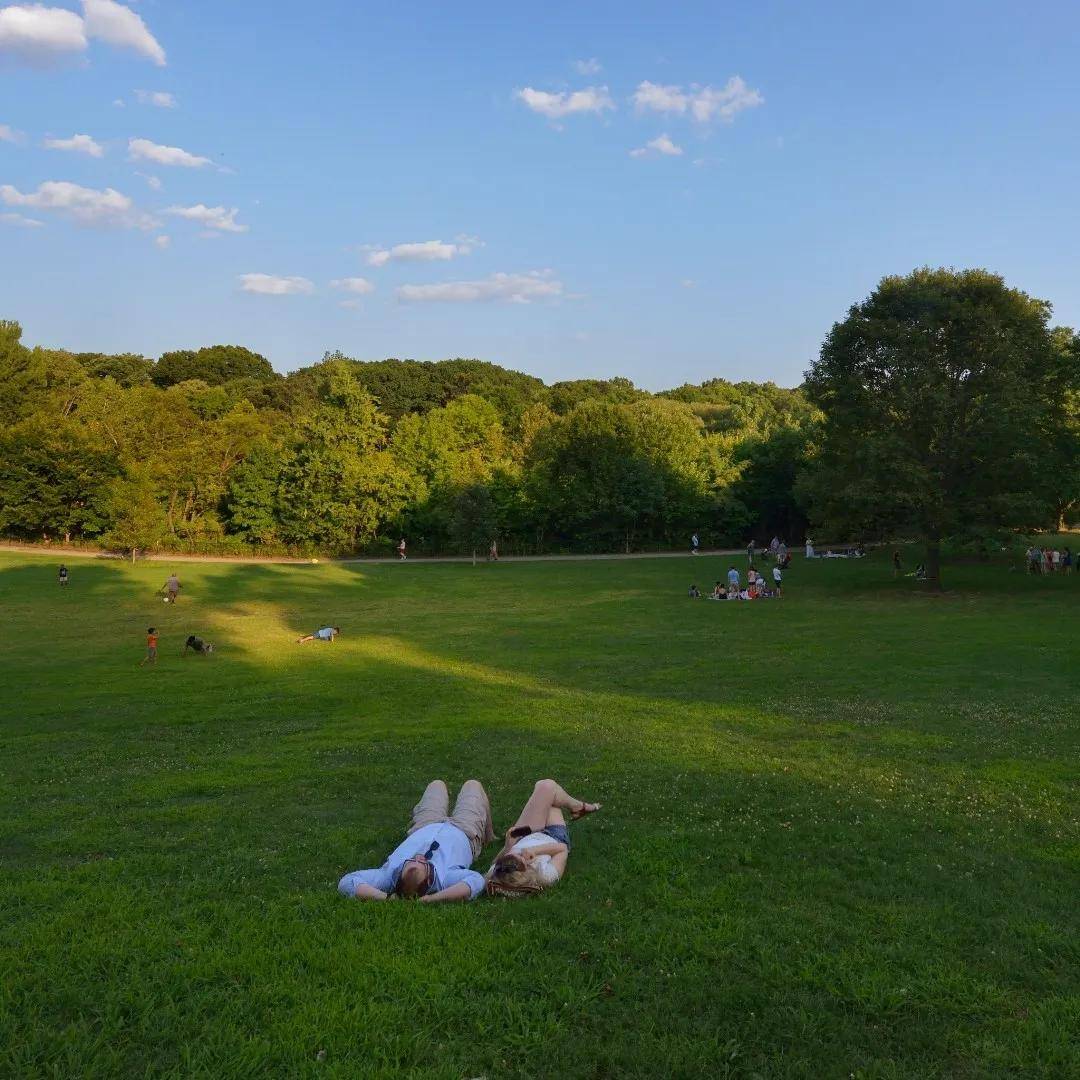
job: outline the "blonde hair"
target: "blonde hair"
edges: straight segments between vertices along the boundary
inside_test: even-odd
[[[488,895],[517,898],[542,892],[545,884],[537,868],[512,854],[507,854],[495,859],[485,878]]]

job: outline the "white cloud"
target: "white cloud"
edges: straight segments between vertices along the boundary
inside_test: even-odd
[[[239,208],[227,209],[223,206],[209,207],[201,204],[188,207],[172,206],[165,210],[165,214],[197,222],[206,229],[218,232],[241,233],[248,231],[249,226],[238,223],[235,219]]]
[[[82,52],[88,47],[83,21],[76,13],[60,8],[53,8],[38,4],[13,4],[0,9],[0,54],[7,54],[30,64],[45,64],[70,54]]]
[[[160,165],[198,168],[210,164],[210,159],[194,155],[180,148],[156,144],[149,140],[131,138],[129,142],[129,155],[132,160],[148,160]]]
[[[607,87],[601,86],[570,92],[548,92],[527,87],[516,92],[516,97],[533,111],[551,119],[559,119],[572,114],[581,113],[590,113],[601,114],[605,110],[611,110],[615,107]]]
[[[241,289],[246,292],[265,295],[294,295],[301,294],[305,295],[313,293],[315,289],[314,284],[308,279],[296,276],[286,277],[258,273],[240,274]]]
[[[26,217],[17,213],[0,213],[0,222],[20,227],[31,228],[42,227],[44,223],[38,220]]]
[[[482,280],[449,282],[423,285],[403,285],[397,289],[396,294],[399,299],[412,302],[485,302],[498,301],[516,303],[528,303],[535,300],[554,299],[563,295],[563,286],[550,269],[521,274],[495,273]]]
[[[632,98],[635,108],[641,111],[648,111],[685,113],[687,108],[687,98],[679,86],[665,86],[643,81],[636,90]]]
[[[330,284],[332,288],[358,295],[368,294],[375,291],[375,285],[366,279],[359,277],[351,277],[347,278],[331,280]]]
[[[23,193],[10,185],[0,185],[0,198],[6,205],[53,211],[81,225],[106,227],[147,229],[155,227],[155,223],[150,216],[138,210],[130,198],[111,188],[102,191],[86,188],[66,181],[49,181],[41,183],[35,193]]]
[[[171,244],[171,240],[170,236],[163,234],[154,237],[154,244],[161,250],[165,250],[169,248]]]
[[[145,180],[148,186],[155,191],[159,191],[162,189],[163,185],[162,181],[156,176],[137,172],[136,174]]]
[[[683,288],[691,289],[696,287],[696,283],[693,279],[685,278],[687,279],[682,279],[681,284]]]
[[[369,266],[381,267],[392,261],[448,261],[456,257],[469,254],[482,243],[475,237],[459,236],[451,243],[435,240],[397,244],[389,248],[381,249],[377,248],[369,250],[366,260]]]
[[[136,89],[135,94],[137,102],[141,104],[170,109],[176,108],[177,104],[175,97],[171,93],[162,91],[148,91],[141,89]]]
[[[687,114],[700,123],[708,123],[715,119],[730,123],[739,112],[763,104],[764,99],[760,92],[749,87],[740,76],[735,75],[721,88],[694,84],[686,92],[678,85],[663,85],[642,81],[631,98],[638,112],[649,111],[682,115]]]
[[[114,46],[133,50],[159,66],[166,66],[166,57],[164,50],[151,33],[140,16],[129,8],[112,0],[83,0],[85,31],[87,36],[104,41]]]
[[[76,134],[66,139],[46,138],[43,142],[44,147],[50,149],[83,153],[95,158],[100,158],[104,156],[104,148],[90,136],[83,134]]]
[[[574,63],[574,67],[577,72],[583,76],[587,76],[599,74],[602,70],[602,66],[597,58],[589,58],[591,59],[577,60]]]
[[[23,133],[5,124],[0,124],[0,142],[9,142],[15,144],[19,144],[24,141],[24,137]]]
[[[683,149],[672,141],[668,135],[665,133],[647,142],[644,146],[629,151],[630,156],[637,158],[654,155],[671,156],[680,156],[684,153]]]

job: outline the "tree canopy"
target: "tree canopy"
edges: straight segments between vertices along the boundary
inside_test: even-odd
[[[1039,527],[1051,522],[1054,484],[1049,462],[1061,463],[1059,434],[1066,425],[1065,401],[1077,378],[1071,349],[1055,349],[1048,325],[1050,305],[1006,286],[1001,277],[981,270],[959,271],[922,269],[903,277],[886,277],[868,299],[852,307],[847,318],[833,327],[805,381],[807,396],[823,413],[815,467],[806,484],[816,519],[847,530],[888,535],[907,530],[926,541],[928,581],[939,586],[939,550],[942,537],[1001,527]]]

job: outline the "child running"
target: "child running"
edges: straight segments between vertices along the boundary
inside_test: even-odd
[[[147,665],[145,664],[155,665],[157,658],[158,639],[156,630],[153,626],[147,629],[147,651],[145,656],[140,663],[140,667]]]

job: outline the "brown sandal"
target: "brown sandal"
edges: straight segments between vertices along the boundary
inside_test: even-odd
[[[602,804],[583,802],[580,808],[571,812],[572,820],[578,820],[601,809]]]

